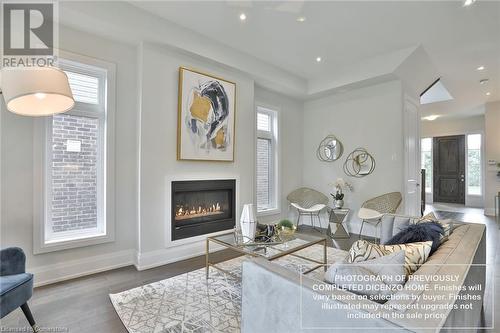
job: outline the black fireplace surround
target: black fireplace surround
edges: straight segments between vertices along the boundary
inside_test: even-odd
[[[234,228],[235,224],[235,179],[231,180],[204,180],[182,181],[173,181],[171,188],[171,196],[172,200],[171,211],[171,240],[178,240]]]

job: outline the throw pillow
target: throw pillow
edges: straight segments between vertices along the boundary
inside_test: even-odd
[[[432,221],[431,222],[412,224],[408,226],[404,229],[395,235],[388,241],[384,245],[394,245],[399,244],[419,242],[428,241],[432,241],[432,245],[430,253],[431,254],[440,246],[441,242],[441,238],[444,233],[444,229],[440,223]]]
[[[357,263],[347,263],[343,261],[330,266],[325,274],[325,281],[336,285],[339,287],[360,295],[366,295],[371,300],[379,302],[386,302],[393,294],[399,290],[398,287],[404,284],[406,276],[404,268],[405,256],[405,251],[399,251],[392,254],[375,259]]]
[[[349,251],[346,261],[351,263],[364,261],[381,257],[397,251],[405,250],[405,263],[404,267],[406,276],[413,274],[428,258],[431,250],[432,243],[431,241],[405,244],[391,245],[379,245],[363,240],[357,240],[352,246]]]
[[[440,223],[443,228],[443,232],[440,239],[441,244],[446,241],[447,241],[451,233],[452,233],[453,225],[452,221],[447,219],[448,220],[438,220],[434,213],[430,212],[421,218],[415,221],[413,221],[413,224],[418,224],[422,223],[435,222]]]

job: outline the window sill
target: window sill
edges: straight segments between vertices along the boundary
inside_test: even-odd
[[[276,215],[281,213],[280,209],[276,208],[272,208],[274,209],[270,209],[262,210],[257,212],[257,216],[265,216]]]
[[[58,251],[82,247],[106,243],[114,241],[114,237],[108,234],[100,233],[102,234],[94,233],[83,233],[78,235],[63,237],[56,238],[49,241],[43,242],[40,246],[34,249],[34,254],[38,254]]]

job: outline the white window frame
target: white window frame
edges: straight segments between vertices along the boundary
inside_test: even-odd
[[[99,104],[95,105],[87,103],[76,102],[74,108],[66,113],[70,115],[90,117],[99,120],[99,140],[98,163],[103,163],[98,167],[102,170],[98,175],[97,202],[98,200],[97,228],[89,229],[52,233],[51,212],[51,190],[50,186],[52,173],[50,168],[52,152],[52,116],[35,120],[35,150],[35,181],[34,200],[35,206],[34,253],[44,253],[110,242],[114,241],[115,237],[114,194],[114,127],[116,76],[116,68],[114,64],[93,58],[60,51],[59,67],[63,70],[92,75],[99,78]]]
[[[280,205],[280,194],[279,187],[280,189],[279,172],[279,142],[278,138],[279,116],[279,109],[260,105],[256,107],[256,120],[258,112],[270,116],[271,127],[271,131],[262,131],[257,128],[257,120],[256,123],[256,143],[259,138],[271,140],[271,156],[272,154],[270,169],[270,185],[269,194],[270,206],[265,209],[259,209],[257,204],[257,216],[263,216],[279,214],[281,212]],[[256,169],[256,175],[257,173],[257,167]]]

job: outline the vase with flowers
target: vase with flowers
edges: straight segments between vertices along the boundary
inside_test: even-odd
[[[335,193],[331,193],[332,198],[333,196],[334,202],[334,207],[337,209],[341,209],[344,205],[344,190],[351,191],[352,193],[353,189],[353,186],[342,178],[338,178],[333,184],[333,185],[335,189]]]

